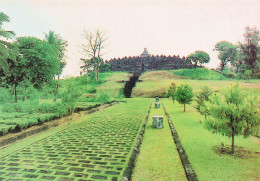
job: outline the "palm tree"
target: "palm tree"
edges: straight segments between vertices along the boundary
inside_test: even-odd
[[[60,75],[62,73],[62,69],[65,67],[66,63],[65,59],[64,61],[66,48],[68,46],[68,42],[62,38],[59,34],[55,34],[55,32],[50,30],[48,34],[45,33],[45,40],[50,44],[54,46],[57,51],[58,57],[60,61],[60,67],[57,73],[55,74],[58,76],[58,80]]]
[[[10,71],[9,68],[7,61],[6,61],[8,58],[13,59],[15,58],[15,54],[14,56],[11,50],[13,47],[13,45],[12,44],[8,42],[3,40],[3,39],[7,39],[12,38],[16,35],[15,34],[13,31],[10,31],[3,29],[3,23],[8,22],[10,21],[9,17],[5,14],[2,12],[0,12],[0,67],[3,71],[5,74],[9,74]]]

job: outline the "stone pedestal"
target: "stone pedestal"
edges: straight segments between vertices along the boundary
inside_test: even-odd
[[[155,108],[158,109],[160,108],[160,103],[159,102],[155,102]]]
[[[152,127],[155,128],[163,128],[163,116],[152,116],[153,122]]]

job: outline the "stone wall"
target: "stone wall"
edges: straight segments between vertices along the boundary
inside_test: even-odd
[[[161,56],[137,57],[127,57],[115,59],[111,59],[109,62],[111,65],[111,70],[114,71],[136,72],[141,72],[153,70],[170,70],[186,68],[194,68],[194,66],[191,62],[186,60],[185,57],[181,58],[178,56],[167,56],[161,55]]]

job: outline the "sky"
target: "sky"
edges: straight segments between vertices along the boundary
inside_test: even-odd
[[[146,47],[149,53],[155,55],[173,55],[186,56],[198,50],[206,51],[210,56],[211,60],[206,66],[210,68],[218,67],[219,63],[217,56],[217,52],[213,50],[216,43],[224,40],[235,44],[244,40],[243,35],[247,26],[260,28],[260,0],[0,0],[0,10],[10,17],[11,22],[4,24],[4,28],[15,31],[17,37],[24,36],[33,36],[43,39],[46,33],[52,30],[68,41],[67,64],[63,72],[63,77],[70,76],[76,76],[80,74],[80,67],[81,63],[80,58],[86,57],[82,52],[82,45],[84,42],[83,31],[90,31],[101,30],[106,33],[107,40],[105,44],[103,59],[107,60],[114,58],[129,56],[139,56]]]

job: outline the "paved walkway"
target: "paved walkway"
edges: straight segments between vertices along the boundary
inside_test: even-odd
[[[122,103],[109,108],[101,112],[97,112],[86,116],[84,121],[80,124],[72,125],[71,128],[64,130],[34,143],[30,145],[1,158],[1,149],[0,152],[0,180],[20,181],[27,180],[57,180],[62,181],[79,180],[116,180],[121,177],[126,166],[132,148],[149,107],[150,100],[141,100],[129,100],[128,103]]]

